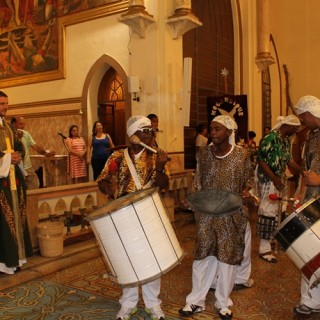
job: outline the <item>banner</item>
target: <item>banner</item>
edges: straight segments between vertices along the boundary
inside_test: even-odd
[[[228,115],[237,122],[238,128],[237,137],[236,141],[238,142],[239,139],[247,140],[248,124],[248,116],[247,99],[247,95],[224,95],[222,96],[207,97],[208,122],[209,126],[213,118],[219,115]]]

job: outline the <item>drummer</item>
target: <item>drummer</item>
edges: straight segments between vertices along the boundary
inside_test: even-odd
[[[192,272],[192,292],[187,296],[185,308],[179,310],[180,315],[189,317],[196,313],[205,310],[205,299],[213,281],[217,276],[217,281],[215,293],[216,300],[215,305],[221,319],[232,319],[232,313],[230,307],[234,304],[230,298],[236,276],[236,268],[242,263],[245,245],[245,235],[248,222],[247,216],[240,207],[236,213],[221,215],[213,215],[195,212],[197,229],[196,234],[196,249]],[[214,118],[211,123],[210,132],[213,144],[202,148],[199,152],[199,159],[194,180],[194,189],[197,191],[209,189],[219,189],[232,192],[238,195],[249,195],[248,191],[250,187],[248,183],[252,174],[250,157],[246,149],[235,146],[235,121],[227,115],[221,115]]]
[[[292,170],[298,172],[300,168],[295,162],[291,160],[290,150],[291,143],[289,138],[297,131],[300,125],[300,120],[292,114],[285,117],[283,116],[278,117],[276,125],[272,129],[262,140],[259,146],[258,155],[258,163],[256,171],[256,178],[258,185],[260,200],[258,211],[258,221],[257,228],[260,239],[259,248],[259,257],[266,262],[271,263],[276,263],[277,259],[272,253],[272,249],[270,241],[277,225],[280,212],[278,210],[285,211],[285,207],[281,208],[281,203],[269,199],[270,194],[275,194],[280,197],[285,196],[287,192],[286,183],[286,170],[287,166]]]
[[[320,195],[320,151],[319,147],[320,135],[320,100],[313,96],[305,96],[300,99],[295,107],[297,113],[302,121],[310,130],[308,134],[304,150],[303,165],[302,188],[300,191],[300,197],[303,203],[304,203],[313,198],[318,198]],[[299,314],[309,315],[318,313],[320,316],[320,284],[313,288],[312,289],[303,276],[301,282],[301,299],[299,305],[295,306],[294,311]]]
[[[127,125],[127,134],[130,140],[130,144],[129,148],[117,150],[109,158],[103,170],[97,180],[100,191],[114,198],[118,198],[141,189],[145,189],[149,187],[158,187],[161,189],[167,188],[169,181],[169,172],[166,164],[168,160],[167,154],[161,149],[157,149],[155,153],[149,150],[151,145],[154,150],[154,132],[152,128],[150,119],[144,116],[139,115],[128,118]],[[147,313],[149,313],[151,318],[164,320],[165,316],[160,306],[161,300],[157,297],[160,293],[160,286],[161,282],[160,277],[142,285],[142,293]],[[121,308],[117,315],[117,320],[125,320],[130,319],[132,315],[138,311],[137,306],[139,298],[139,288],[137,284],[136,286],[128,288],[123,288],[123,293],[120,299]],[[150,147],[146,148],[137,142],[140,142]]]

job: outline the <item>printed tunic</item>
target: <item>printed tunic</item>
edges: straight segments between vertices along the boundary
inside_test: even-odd
[[[245,245],[245,232],[248,221],[245,212],[240,208],[238,212],[228,215],[213,215],[199,212],[195,212],[197,227],[195,257],[196,260],[201,260],[209,256],[215,256],[220,261],[232,265],[240,264],[243,258],[243,254]],[[213,146],[202,147],[199,153],[199,160],[194,181],[194,189],[197,191],[209,189],[220,189],[241,195],[244,187],[249,180],[252,173],[250,159],[248,152],[243,148],[235,146],[231,153],[222,159],[215,157],[213,150]]]
[[[305,144],[304,157],[303,162],[303,166],[304,170],[309,171],[307,170],[313,171],[320,175],[320,150],[319,146],[320,142],[320,130],[314,131],[309,131]],[[307,186],[304,201],[305,202],[313,198],[318,198],[320,195],[320,186]]]
[[[111,185],[117,185],[118,189],[114,193],[114,198],[118,198],[130,193],[137,191],[137,188],[130,172],[124,153],[125,148],[120,150],[113,152],[109,158],[103,170],[97,180],[97,182],[101,181],[105,181]],[[141,186],[145,186],[147,184],[151,182],[151,186],[155,186],[156,169],[156,159],[157,155],[147,150],[144,150],[138,159],[134,159],[134,157],[130,157],[136,170]],[[166,164],[165,169],[165,173],[169,175],[168,169]]]
[[[285,173],[286,166],[290,159],[290,142],[289,138],[282,139],[279,132],[275,130],[273,130],[263,138],[260,144],[258,152],[258,161],[262,161],[267,163],[273,173],[280,177]],[[270,179],[259,166],[258,169],[258,175],[259,183],[266,183],[270,181]]]

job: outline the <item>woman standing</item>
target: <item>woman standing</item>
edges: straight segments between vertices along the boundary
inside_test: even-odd
[[[113,142],[109,134],[103,132],[103,126],[101,122],[95,121],[92,131],[92,137],[88,139],[88,144],[87,163],[92,165],[93,173],[94,180],[96,180],[100,174],[104,167],[107,160],[113,151],[109,150],[114,147]]]
[[[87,181],[87,171],[86,166],[85,155],[87,150],[85,142],[83,138],[79,136],[79,130],[77,125],[71,125],[69,129],[69,136],[65,142],[69,153],[68,170],[70,178],[73,183],[79,183]]]

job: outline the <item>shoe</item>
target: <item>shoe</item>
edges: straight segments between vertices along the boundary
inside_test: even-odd
[[[186,305],[183,309],[179,309],[179,314],[183,316],[191,316],[196,313],[199,313],[205,310],[206,309],[202,307],[197,305],[190,304],[186,304]]]
[[[233,289],[234,290],[236,291],[248,288],[251,288],[254,284],[254,280],[252,279],[247,279],[249,280],[243,283],[235,283]]]
[[[159,304],[156,306],[149,309],[146,308],[145,310],[150,316],[152,320],[164,320],[165,318],[165,316]]]
[[[132,308],[122,307],[121,308],[117,315],[117,320],[129,320],[133,314],[134,314],[138,311],[137,307]]]
[[[302,314],[309,315],[313,313],[320,313],[320,309],[314,309],[307,306],[303,304],[301,304],[294,307],[294,312],[296,312],[298,314]]]
[[[218,310],[220,319],[225,320],[233,319],[232,318],[233,314],[231,310],[228,308],[222,308]]]
[[[269,263],[277,263],[277,259],[271,254],[267,253],[263,254],[260,254],[259,257],[265,261]]]

